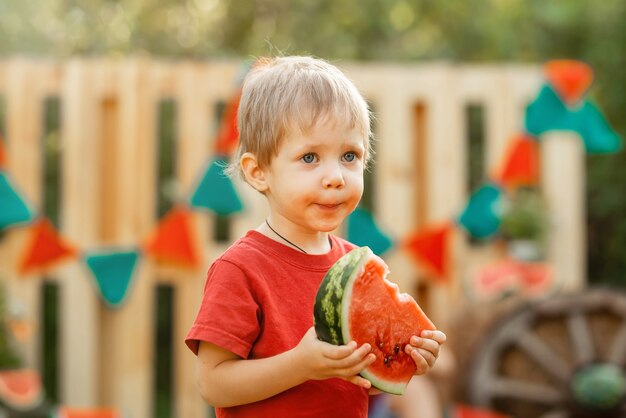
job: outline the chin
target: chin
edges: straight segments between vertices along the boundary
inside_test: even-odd
[[[340,227],[341,223],[342,222],[335,222],[331,223],[326,223],[319,225],[318,225],[314,228],[320,232],[331,233],[335,231]]]

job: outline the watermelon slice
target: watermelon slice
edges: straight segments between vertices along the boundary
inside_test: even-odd
[[[411,336],[420,334],[422,330],[434,330],[435,327],[411,296],[399,292],[397,285],[387,280],[388,268],[384,261],[378,257],[367,247],[359,247],[341,257],[327,272],[318,290],[314,308],[314,319],[317,336],[322,340],[337,345],[345,344],[353,340],[360,346],[369,342],[376,357],[375,361],[360,374],[370,381],[374,387],[391,394],[402,394],[416,370],[414,360],[403,351]]]
[[[26,369],[14,369],[10,370],[4,370],[0,371],[0,404],[17,411],[29,411],[38,407],[44,400],[44,394],[39,373],[37,371]]]

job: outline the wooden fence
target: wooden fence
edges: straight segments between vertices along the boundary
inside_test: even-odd
[[[60,132],[59,231],[83,249],[108,245],[135,246],[149,234],[157,221],[158,104],[166,98],[176,104],[175,178],[179,195],[190,193],[197,176],[209,158],[218,124],[214,109],[232,94],[241,65],[234,62],[169,62],[142,58],[119,60],[77,59],[54,61],[14,58],[0,62],[0,96],[4,102],[4,128],[9,159],[7,170],[26,197],[38,207],[45,206],[44,157],[44,104],[49,97],[58,98]],[[508,142],[522,128],[525,107],[539,91],[541,75],[539,66],[495,65],[456,65],[445,63],[394,64],[338,62],[372,104],[376,114],[376,152],[372,191],[372,208],[379,223],[393,237],[401,237],[422,224],[453,219],[468,199],[468,105],[483,108],[484,176],[500,162]],[[28,317],[42,319],[43,287],[50,283],[58,289],[58,397],[61,403],[73,406],[116,406],[129,418],[155,417],[155,361],[172,361],[172,417],[205,417],[209,412],[196,393],[193,356],[182,342],[196,314],[204,284],[205,272],[168,269],[144,260],[126,301],[116,310],[103,305],[87,272],[76,262],[66,263],[44,277],[19,277],[13,268],[26,238],[23,229],[9,232],[0,247],[0,271],[12,299],[20,300]],[[556,138],[542,142],[542,185],[554,227],[551,235],[549,256],[567,289],[576,290],[584,285],[583,187],[584,183],[583,149],[577,139],[555,133]],[[488,247],[471,245],[459,234],[455,239],[454,281],[445,285],[431,285],[421,279],[419,272],[403,251],[393,250],[386,257],[394,278],[406,292],[426,289],[420,302],[443,330],[457,309],[468,304],[459,281],[472,263],[491,251]],[[154,294],[158,285],[172,289],[172,359],[160,359],[155,355],[155,313],[159,308]],[[264,201],[248,187],[237,183],[246,210],[230,220],[232,240],[265,218]],[[214,216],[199,213],[196,218],[206,267],[229,243],[213,240]],[[27,365],[42,369],[48,343],[40,326],[23,350]]]

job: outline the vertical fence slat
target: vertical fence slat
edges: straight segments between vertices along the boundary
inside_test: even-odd
[[[43,121],[43,99],[39,82],[42,71],[33,63],[23,60],[14,60],[7,68],[7,87],[5,99],[6,107],[6,142],[8,157],[8,170],[14,182],[35,211],[40,211],[43,200],[42,169],[43,163],[43,149],[41,140]],[[25,315],[33,321],[37,321],[40,315],[40,284],[39,277],[20,278],[13,275],[9,281],[8,295],[24,307]],[[25,247],[31,236],[27,228],[18,231],[14,241],[12,267],[17,267]],[[40,342],[38,336],[35,335],[23,354],[23,359],[26,365],[36,368],[39,364],[38,349]]]
[[[153,280],[146,274],[140,261],[135,275],[123,304],[118,309],[103,308],[102,322],[103,332],[102,338],[111,341],[107,345],[109,351],[101,353],[101,363],[107,371],[102,373],[109,378],[101,384],[102,402],[118,407],[123,413],[133,417],[151,416],[153,361],[152,345],[153,337]],[[117,107],[117,131],[113,137],[101,140],[115,142],[112,155],[116,173],[107,173],[114,177],[115,206],[106,208],[113,212],[113,219],[117,220],[115,231],[112,237],[117,245],[136,245],[142,227],[135,221],[145,215],[136,197],[142,193],[137,180],[135,163],[142,152],[138,146],[154,138],[147,138],[154,120],[154,105],[150,100],[150,81],[147,75],[147,67],[141,59],[127,63],[117,68],[117,78],[114,82]]]
[[[548,242],[548,259],[553,265],[555,277],[564,291],[573,292],[582,290],[586,282],[585,247],[586,234],[581,224],[585,217],[585,167],[584,148],[578,134],[562,132],[556,132],[542,135],[541,142],[541,157],[542,187],[548,208],[551,231]]]
[[[97,241],[99,213],[99,195],[96,185],[100,184],[99,171],[99,149],[96,118],[97,107],[91,89],[93,81],[91,69],[86,63],[76,59],[66,63],[62,92],[63,109],[62,107],[63,181],[62,214],[61,223],[69,238],[83,249],[93,248]],[[98,299],[92,277],[80,263],[73,263],[64,268],[61,275],[60,304],[61,331],[60,348],[61,399],[68,405],[87,407],[98,404],[98,383],[100,378],[98,368],[100,339],[98,311]]]
[[[176,97],[179,108],[179,116],[177,176],[185,197],[189,196],[200,172],[209,158],[209,128],[211,115],[203,78],[209,76],[207,68],[188,62],[178,67],[177,74]],[[208,409],[200,397],[195,384],[195,358],[183,342],[187,332],[197,313],[204,285],[204,263],[199,270],[189,272],[175,282],[174,303],[176,311],[173,318],[174,324],[173,358],[174,364],[174,386],[172,392],[176,417],[204,417]],[[206,238],[206,218],[195,217],[201,227],[192,232]]]

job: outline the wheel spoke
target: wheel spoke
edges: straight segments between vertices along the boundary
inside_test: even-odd
[[[622,366],[624,365],[625,356],[626,352],[626,321],[622,323],[622,324],[620,329],[615,337],[612,342],[608,358],[610,362]]]
[[[578,360],[578,364],[582,364],[590,362],[594,356],[594,351],[593,342],[590,331],[588,322],[582,312],[577,310],[568,318],[567,325],[571,340]]]
[[[521,348],[537,363],[562,382],[566,382],[569,378],[570,374],[570,370],[566,362],[545,343],[532,332],[526,332],[516,340],[516,344]]]
[[[534,382],[530,382],[504,378],[498,378],[491,381],[490,390],[493,395],[504,397],[513,398],[545,404],[554,404],[564,401],[564,396],[559,390],[547,385]]]

